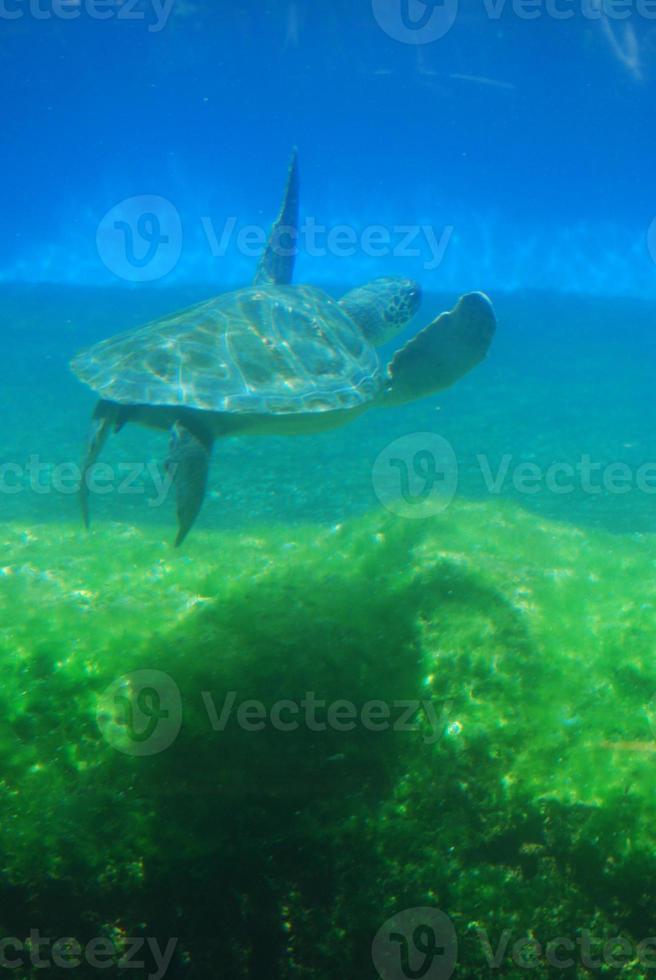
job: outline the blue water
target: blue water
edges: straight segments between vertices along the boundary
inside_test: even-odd
[[[609,554],[650,547],[656,529],[653,389],[656,320],[656,8],[648,0],[0,0],[0,509],[11,559],[0,560],[0,588],[9,578],[17,591],[12,623],[1,623],[0,931],[24,935],[34,926],[79,936],[149,930],[183,937],[169,976],[211,980],[401,980],[410,974],[372,970],[374,931],[398,909],[439,905],[455,917],[461,937],[486,920],[502,929],[624,929],[637,943],[651,926],[654,895],[643,862],[654,852],[623,821],[643,813],[644,772],[623,770],[606,799],[569,786],[568,750],[587,748],[581,719],[595,716],[596,751],[608,735],[596,717],[624,683],[638,706],[652,697],[653,606],[618,576],[612,605],[585,595],[582,650],[563,646],[549,621],[557,604],[553,596],[542,623],[527,557],[515,577],[506,553],[497,594],[492,564],[437,550],[438,536],[405,546],[398,524],[389,536],[396,550],[328,553],[324,532],[382,511],[375,463],[392,443],[427,432],[447,441],[457,461],[457,496],[483,504],[493,525],[499,507],[536,523],[515,525],[564,536],[553,582],[585,569],[587,535],[614,534]],[[85,537],[76,492],[52,488],[52,472],[79,463],[96,396],[72,376],[68,362],[80,349],[251,280],[279,202],[293,146],[301,171],[301,239],[294,280],[322,286],[335,297],[373,276],[410,276],[422,283],[422,310],[381,353],[384,361],[465,291],[484,290],[495,304],[499,327],[487,359],[452,388],[393,411],[366,413],[343,430],[296,437],[225,438],[216,443],[198,530],[205,533],[203,580],[195,580],[194,535],[175,554],[174,495],[151,507],[144,464],[163,468],[169,435],[131,426],[109,440],[102,460],[114,467],[140,464],[139,492],[99,494],[91,501],[93,522],[111,536]],[[209,683],[243,684],[253,695],[286,698],[289,665],[296,664],[298,685],[333,672],[339,695],[379,697],[377,683],[411,670],[416,689],[435,693],[454,739],[436,754],[395,758],[382,748],[353,761],[331,742],[261,758],[246,737],[226,778],[218,752],[192,727],[188,740],[150,760],[124,756],[102,743],[90,703],[116,672],[154,666],[170,670],[183,691]],[[544,711],[544,689],[557,692],[564,720],[554,735],[553,771],[563,772],[560,798],[544,789],[526,804],[514,758],[530,758],[533,670],[556,677],[543,689],[536,718],[562,717]],[[265,552],[281,528],[317,543],[318,572],[305,596],[292,550]],[[223,561],[222,534],[236,554],[261,547],[268,577],[235,581]],[[649,760],[645,719],[611,717],[617,750]],[[121,528],[144,528],[158,564],[123,563]],[[178,592],[161,578],[181,570],[187,612],[212,601],[203,591],[226,597],[208,608],[207,617],[174,620]],[[487,730],[476,720],[460,749],[460,706],[487,704]],[[74,586],[65,579],[59,542],[76,541]],[[436,568],[420,586],[396,590],[395,574]],[[464,953],[457,978],[492,975]],[[483,556],[484,533],[473,544],[459,511],[458,541]],[[426,677],[423,656],[449,665],[444,691],[438,671]],[[36,460],[41,485],[12,484]],[[105,581],[102,548],[116,539],[112,575]],[[33,790],[43,771],[66,791]],[[534,917],[532,862],[543,861]],[[146,593],[151,606],[142,626],[134,609]],[[33,528],[48,525],[32,561]],[[583,601],[572,585],[567,616]],[[399,596],[409,594],[408,610],[394,614]],[[571,491],[554,474],[573,473]],[[222,909],[219,929],[212,920],[214,902]]]
[[[537,6],[526,20],[518,3],[461,2],[453,27],[434,43],[403,43],[381,29],[370,3],[274,3],[262,10],[243,4],[174,1],[167,16],[145,0],[135,8],[110,3],[99,21],[84,0],[67,11],[79,15],[63,21],[43,1],[39,20],[25,1],[6,0],[14,19],[2,21],[2,80],[8,102],[2,134],[3,177],[0,200],[6,233],[0,242],[0,275],[3,281],[116,283],[95,247],[102,216],[128,198],[157,195],[169,201],[182,224],[179,259],[163,280],[242,284],[253,265],[232,243],[222,257],[213,256],[202,220],[219,231],[230,216],[241,225],[268,224],[292,144],[300,146],[304,214],[331,226],[344,222],[359,230],[371,225],[429,224],[439,231],[451,226],[454,232],[439,268],[423,269],[429,253],[384,263],[387,269],[420,275],[428,288],[544,288],[596,293],[654,295],[655,271],[647,246],[648,229],[654,216],[652,116],[656,22],[637,12],[623,19],[577,0]],[[357,250],[353,257],[300,258],[300,279],[343,282],[379,272],[382,266]],[[380,0],[386,27],[401,23],[401,0]],[[424,4],[403,0],[418,24]],[[555,20],[551,8],[573,16]]]
[[[457,443],[462,459],[460,488],[465,496],[485,496],[477,454],[576,462],[583,454],[637,466],[650,459],[650,364],[656,272],[656,207],[653,191],[653,109],[656,24],[640,6],[626,19],[613,8],[573,2],[522,7],[519,1],[425,5],[416,0],[321,4],[277,3],[265,9],[179,0],[171,4],[106,4],[100,11],[85,1],[63,8],[15,2],[3,8],[0,69],[7,95],[0,194],[5,233],[0,240],[0,339],[5,367],[5,459],[77,459],[94,397],[68,373],[67,361],[81,347],[217,292],[250,283],[264,237],[278,206],[290,149],[298,145],[301,170],[301,236],[295,279],[321,284],[334,293],[381,274],[415,276],[425,291],[424,307],[400,342],[467,289],[487,291],[502,314],[490,361],[439,400],[441,429]],[[434,428],[436,404],[429,401],[409,406],[398,417],[368,415],[352,428],[310,443],[303,453],[276,439],[249,445],[246,464],[240,443],[214,458],[213,485],[223,498],[202,517],[206,523],[240,524],[254,517],[335,519],[374,505],[370,466],[390,426],[406,431]],[[593,522],[611,530],[651,531],[651,497],[636,492],[620,495],[522,494],[522,504],[567,520]],[[15,494],[3,501],[7,517],[76,519],[74,499]],[[107,453],[165,458],[164,437],[129,430]],[[326,444],[340,461],[337,475],[304,483],[306,453],[321,455]],[[254,493],[247,460],[273,489],[269,494]],[[117,500],[98,501],[99,513],[121,519]],[[145,511],[134,519],[171,521],[171,510]]]

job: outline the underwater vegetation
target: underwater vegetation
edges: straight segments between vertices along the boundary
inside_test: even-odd
[[[549,522],[498,500],[493,505],[459,503],[429,521],[404,521],[376,512],[331,529],[310,526],[235,533],[197,532],[192,556],[165,549],[157,530],[99,523],[87,538],[73,525],[8,525],[3,559],[0,622],[3,685],[0,694],[0,913],[3,936],[70,936],[82,944],[93,938],[157,937],[161,947],[177,938],[167,977],[293,978],[375,977],[371,941],[384,921],[403,908],[435,906],[451,916],[459,941],[457,976],[490,976],[479,929],[496,949],[506,929],[512,943],[529,934],[540,942],[588,930],[601,939],[623,936],[631,950],[651,933],[656,891],[656,741],[650,725],[656,682],[653,551],[647,538],[615,537]],[[140,701],[149,722],[175,725],[154,751],[142,753],[127,707],[131,673],[162,671],[180,704],[178,713]],[[612,975],[640,977],[649,973],[628,953]],[[289,706],[309,700],[344,707],[295,716]],[[284,719],[299,718],[296,729],[273,723],[275,706],[285,701]],[[508,958],[503,977],[528,975]],[[389,706],[373,725],[372,700]],[[578,962],[558,976],[589,975]],[[232,696],[235,708],[221,728],[221,712]],[[70,968],[51,966],[48,976],[71,976]],[[42,976],[44,971],[25,964],[21,977]],[[551,975],[538,955],[534,975]],[[411,717],[400,724],[404,704],[415,704]],[[75,976],[97,976],[97,970],[80,966]],[[133,969],[113,967],[117,976],[137,976]]]

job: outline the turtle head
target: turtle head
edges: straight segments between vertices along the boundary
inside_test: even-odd
[[[392,338],[405,326],[418,310],[421,300],[421,288],[418,283],[410,279],[390,277],[382,277],[349,291],[340,301],[340,305],[359,327],[368,341],[374,346],[380,346]]]

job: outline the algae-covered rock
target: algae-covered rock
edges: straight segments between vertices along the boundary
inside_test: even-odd
[[[550,975],[546,944],[562,936],[574,942],[573,963],[557,975],[587,975],[587,934],[604,971],[636,978],[648,974],[638,943],[650,935],[655,896],[656,746],[651,726],[656,685],[653,541],[603,536],[549,523],[497,504],[456,506],[428,521],[408,521],[377,513],[342,527],[199,535],[185,554],[173,553],[158,535],[112,524],[83,537],[75,527],[8,528],[0,597],[2,683],[0,812],[1,924],[5,936],[72,936],[81,944],[106,936],[118,951],[123,937],[177,938],[167,976],[271,978],[376,977],[371,942],[385,920],[406,908],[436,907],[450,916],[458,937],[458,976],[489,976],[488,957],[501,950],[501,976],[525,976],[531,955],[539,975]],[[600,944],[619,935],[624,939],[623,967]],[[24,951],[23,976],[43,975]],[[85,960],[75,975],[98,974]],[[50,975],[72,975],[55,964]],[[528,935],[542,947],[522,947]]]

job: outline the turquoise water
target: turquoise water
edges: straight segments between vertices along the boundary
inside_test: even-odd
[[[654,350],[652,305],[649,301],[600,299],[554,293],[494,293],[499,326],[490,358],[454,388],[399,410],[372,410],[345,428],[315,436],[233,438],[218,444],[212,464],[210,495],[200,521],[205,528],[244,528],[264,522],[332,524],[379,506],[372,480],[374,459],[394,439],[416,432],[436,432],[451,443],[457,455],[458,493],[466,499],[509,499],[547,517],[619,533],[653,532],[653,497],[648,478],[643,489],[638,483],[639,468],[653,462],[650,413],[651,367]],[[46,467],[80,459],[94,400],[69,372],[68,360],[80,347],[211,295],[207,286],[178,289],[118,291],[45,287],[37,291],[24,287],[3,290],[2,309],[7,325],[3,354],[11,384],[5,389],[5,459],[27,461],[32,454]],[[146,471],[139,478],[142,494],[113,492],[93,501],[96,518],[161,526],[163,537],[176,521],[172,497],[153,507],[159,496]],[[102,458],[113,466],[163,463],[168,454],[168,435],[129,426],[110,440]],[[6,496],[7,517],[40,522],[77,520],[78,506],[75,493],[39,492],[29,491]],[[414,322],[382,350],[383,359],[441,311],[453,305],[454,294],[427,294]],[[581,473],[557,475],[549,484],[549,468],[559,464],[580,468],[586,456],[591,464],[587,484]],[[521,464],[539,465],[541,479],[523,482]],[[625,478],[607,473],[612,464],[631,469]]]
[[[414,980],[617,977],[648,980],[656,968],[656,602],[654,597],[656,474],[653,401],[656,236],[653,125],[655,25],[648,3],[391,0],[249,3],[182,0],[66,4],[0,1],[0,77],[3,87],[0,271],[0,966],[2,976],[194,980]],[[494,306],[498,326],[487,357],[447,388],[393,409],[367,411],[342,428],[305,436],[232,436],[215,440],[204,508],[179,549],[169,433],[128,425],[109,438],[96,472],[89,531],[83,527],[77,482],[96,398],[68,366],[81,349],[252,281],[278,207],[291,147],[298,147],[301,181],[295,283],[312,283],[335,297],[378,276],[411,277],[424,293],[419,312],[379,352],[383,364],[466,293],[483,290]],[[444,373],[436,332],[415,371]]]

